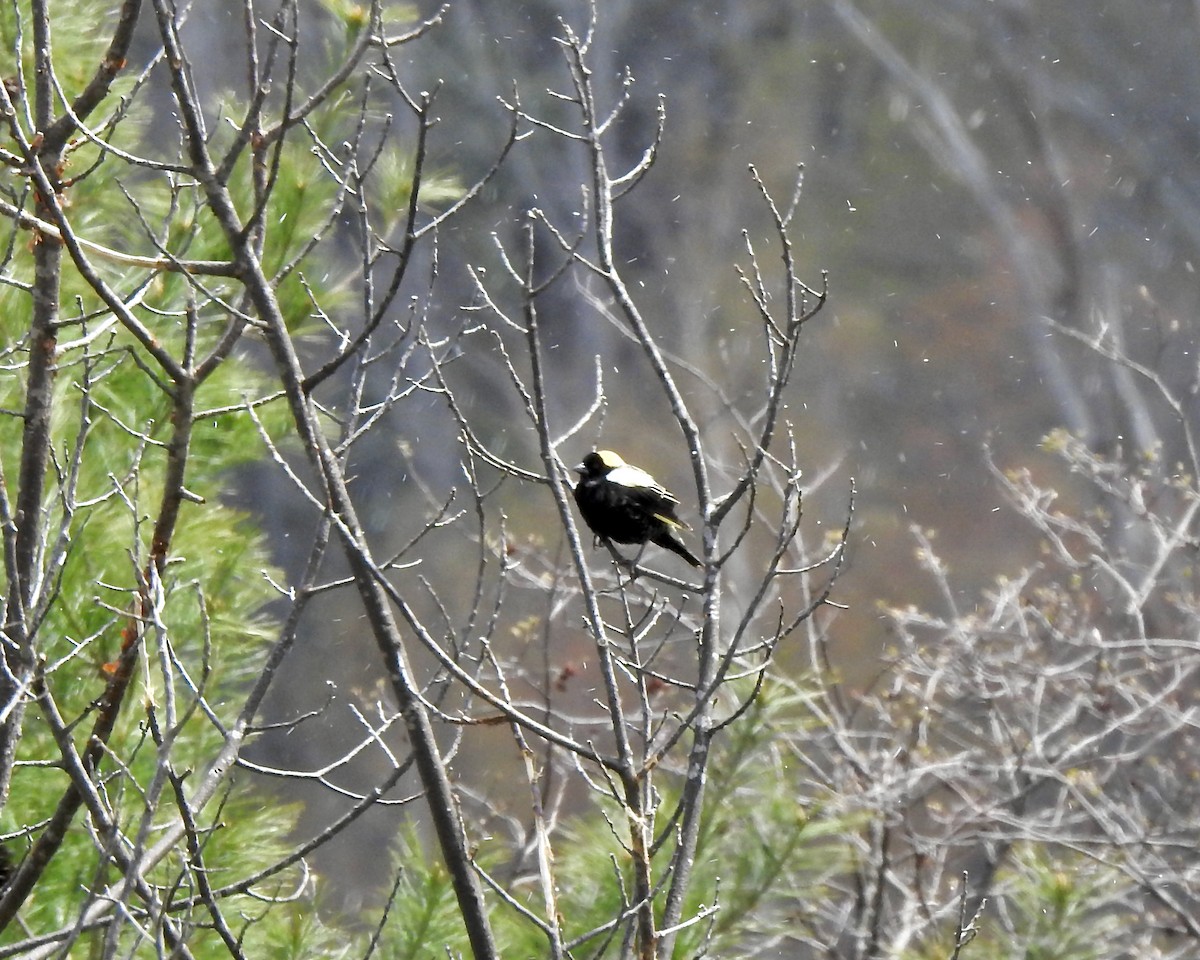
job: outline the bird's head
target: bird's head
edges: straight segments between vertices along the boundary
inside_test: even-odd
[[[626,465],[622,457],[610,450],[598,450],[590,453],[584,457],[582,462],[573,469],[584,477],[596,477],[605,475],[613,470]]]

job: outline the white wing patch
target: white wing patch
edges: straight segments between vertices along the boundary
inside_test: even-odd
[[[606,480],[619,485],[634,488],[649,488],[665,499],[677,504],[678,500],[655,480],[652,475],[640,468],[629,464],[623,464],[609,472],[606,476]]]

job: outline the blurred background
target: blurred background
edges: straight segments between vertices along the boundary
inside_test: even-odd
[[[830,273],[830,305],[809,330],[791,411],[810,475],[840,463],[842,480],[828,484],[829,505],[844,503],[848,474],[861,488],[850,575],[840,587],[853,608],[833,629],[848,658],[873,656],[876,603],[922,603],[928,589],[913,562],[909,525],[931,529],[965,596],[1029,559],[1030,539],[999,506],[1003,500],[986,467],[985,444],[999,467],[1057,468],[1039,449],[1047,433],[1062,426],[1101,452],[1136,454],[1170,443],[1171,414],[1141,382],[1068,334],[1109,337],[1190,395],[1195,387],[1196,244],[1200,237],[1200,88],[1196,56],[1200,7],[1182,2],[911,0],[871,3],[751,1],[686,5],[650,2],[603,3],[595,47],[616,98],[626,67],[634,79],[633,101],[610,148],[614,168],[635,163],[653,137],[657,95],[664,96],[666,127],[659,163],[618,213],[617,240],[644,309],[668,349],[704,370],[738,374],[739,343],[753,338],[755,318],[732,265],[747,262],[740,230],[765,239],[766,215],[746,171],[753,162],[776,194],[786,197],[797,162],[806,167],[796,254],[812,286]],[[443,81],[441,162],[468,175],[489,163],[505,121],[494,102],[516,82],[524,104],[546,105],[545,89],[567,90],[556,16],[583,28],[581,3],[454,3],[443,28],[407,51],[417,86]],[[563,403],[579,409],[591,394],[593,354],[606,353],[609,410],[602,439],[680,490],[688,476],[677,438],[652,433],[664,409],[654,386],[635,370],[621,370],[621,338],[565,287],[544,321],[562,330],[555,386]],[[536,147],[519,151],[489,196],[443,245],[448,257],[486,260],[490,230],[506,231],[520,206],[539,206],[563,223],[578,209],[582,156],[551,137],[535,137]],[[703,416],[706,390],[684,380]],[[777,254],[759,240],[764,261]]]
[[[804,189],[795,236],[802,273],[814,287],[828,270],[830,304],[808,327],[788,410],[813,489],[807,503],[807,529],[841,528],[851,476],[860,491],[848,565],[835,595],[849,610],[826,623],[838,669],[853,682],[868,682],[887,643],[880,607],[936,604],[935,587],[914,559],[913,527],[931,531],[964,610],[997,578],[1037,561],[1037,537],[1004,507],[1004,495],[990,468],[1028,468],[1066,502],[1085,495],[1047,449],[1046,436],[1062,427],[1109,457],[1174,459],[1178,415],[1154,393],[1151,372],[1185,399],[1184,417],[1196,413],[1196,257],[1200,236],[1200,5],[1182,0],[1137,4],[1116,0],[715,0],[704,3],[603,0],[594,45],[597,80],[615,103],[629,71],[632,100],[608,144],[613,171],[635,164],[654,137],[660,94],[666,117],[661,152],[648,177],[617,209],[616,243],[631,287],[665,350],[722,382],[734,400],[757,389],[756,320],[733,265],[747,262],[743,228],[769,264],[769,221],[747,170],[752,162],[781,201],[803,163]],[[509,122],[496,97],[518,93],[527,110],[567,116],[546,90],[568,91],[558,17],[584,31],[588,15],[583,3],[454,1],[439,28],[396,54],[412,90],[439,89],[431,157],[436,171],[470,183],[492,164]],[[564,454],[571,463],[594,444],[617,448],[689,501],[687,454],[639,357],[578,286],[563,282],[540,304],[551,356],[550,404],[563,427],[584,412],[594,393],[595,356],[601,356],[607,402],[600,432]],[[520,146],[469,212],[442,233],[435,313],[448,330],[462,325],[475,295],[466,267],[497,263],[492,235],[514,242],[526,211],[536,206],[564,225],[579,216],[585,157],[579,148],[541,131]],[[382,557],[420,528],[425,501],[460,481],[454,424],[432,396],[374,435],[357,453],[355,493]],[[372,642],[348,621],[343,637],[310,637],[272,704],[279,716],[295,715],[336,692],[373,689],[379,665]],[[467,363],[457,373],[459,388],[497,451],[536,468],[532,438],[496,365]],[[263,520],[286,568],[296,571],[308,539],[289,555],[297,510],[267,467],[245,474],[242,498]],[[221,44],[221,17],[240,17],[231,3],[195,14],[189,28],[213,53],[197,65],[216,87],[237,77]],[[514,540],[555,548],[547,502],[513,504],[508,525]],[[326,861],[330,873],[362,877],[360,845],[387,840],[387,825],[363,821]],[[723,409],[699,376],[679,381],[703,428],[719,433]],[[295,735],[264,744],[274,762],[308,766],[315,750],[313,738]],[[1124,351],[1143,368],[1111,363],[1086,342],[1097,338]],[[583,654],[567,640],[548,654],[551,672]],[[327,820],[320,791],[312,799],[315,822]]]

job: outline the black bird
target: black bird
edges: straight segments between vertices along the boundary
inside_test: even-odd
[[[587,524],[596,536],[623,544],[653,543],[677,554],[693,567],[702,566],[700,562],[671,532],[689,528],[676,516],[675,509],[678,500],[646,471],[627,463],[617,454],[608,450],[599,450],[588,454],[575,469],[581,478],[574,489],[575,500]]]

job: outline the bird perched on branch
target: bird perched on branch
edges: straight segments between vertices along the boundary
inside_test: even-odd
[[[627,463],[617,454],[607,449],[588,453],[575,470],[581,477],[574,489],[574,497],[586,523],[596,536],[623,544],[656,544],[678,555],[693,567],[701,567],[701,562],[673,535],[673,531],[689,529],[674,513],[679,500],[643,469]]]

